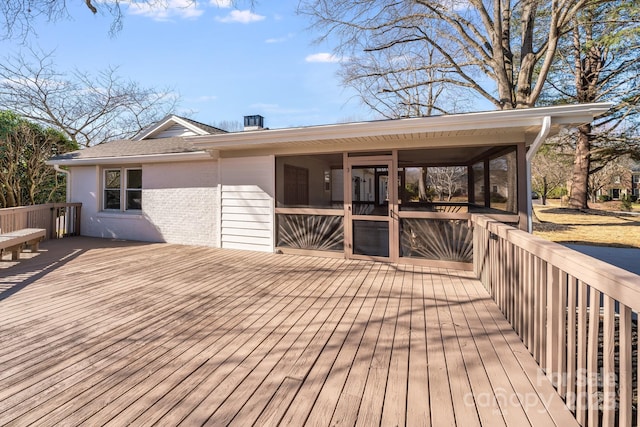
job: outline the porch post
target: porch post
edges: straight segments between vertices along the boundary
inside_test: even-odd
[[[467,195],[468,199],[468,203],[473,204],[475,204],[475,184],[474,186],[475,181],[473,164],[469,165],[467,165],[467,178],[468,176],[467,189],[468,193]]]
[[[516,148],[517,188],[517,200],[519,220],[519,228],[524,231],[528,231],[529,213],[529,208],[530,194],[527,194],[529,178],[526,156],[526,147],[524,142],[518,144]]]
[[[350,259],[353,252],[352,243],[352,223],[350,217],[352,206],[349,159],[348,152],[343,152],[343,205],[344,213],[343,218],[344,250],[345,258]]]
[[[484,160],[484,203],[484,207],[491,207],[491,200],[490,177],[490,161],[488,158]]]

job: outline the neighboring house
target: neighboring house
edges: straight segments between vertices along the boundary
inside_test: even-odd
[[[129,141],[116,141],[55,157],[49,163],[69,174],[68,201],[82,203],[82,234],[88,236],[213,246],[222,248],[288,252],[445,265],[469,263],[472,244],[467,220],[472,213],[484,213],[526,229],[530,214],[530,187],[527,177],[527,162],[544,138],[588,121],[609,108],[607,103],[503,111],[268,130],[264,129],[261,116],[249,116],[244,119],[249,131],[229,133],[172,115]],[[421,182],[414,179],[442,166],[466,167],[467,186],[459,191],[467,199],[453,203],[420,200],[416,195]],[[500,193],[500,200],[492,199],[491,193]]]
[[[626,196],[635,196],[636,198],[640,197],[640,165],[636,164],[630,168],[619,166],[615,172],[606,176],[607,182],[598,191],[597,195],[600,196],[606,195],[612,200],[620,200]]]
[[[634,166],[631,170],[631,195],[635,196],[636,200],[640,199],[640,163]]]

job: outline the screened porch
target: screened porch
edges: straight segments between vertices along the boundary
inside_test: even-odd
[[[527,216],[526,187],[524,168],[519,172],[519,155],[524,159],[524,144],[508,146],[395,150],[376,152],[363,152],[276,156],[276,248],[283,252],[300,252],[343,257],[423,263],[470,269],[473,257],[472,233],[469,223],[471,213],[482,213],[508,223],[520,223]]]

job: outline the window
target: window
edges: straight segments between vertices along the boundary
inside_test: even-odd
[[[121,211],[138,210],[142,209],[142,169],[113,168],[115,169],[105,169],[104,173],[103,210],[117,210]]]
[[[611,189],[610,191],[610,195],[613,200],[619,200],[620,198],[620,189],[616,189],[618,188],[614,189]]]
[[[104,209],[109,210],[115,209],[120,210],[121,192],[121,171],[119,170],[105,170],[104,177]]]
[[[127,196],[126,201],[126,210],[141,210],[142,206],[142,169],[126,169],[126,192]]]
[[[640,175],[634,175],[633,178],[633,182],[636,183],[640,183]]]

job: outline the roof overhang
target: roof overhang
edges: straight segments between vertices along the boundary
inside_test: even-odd
[[[122,165],[141,164],[162,163],[188,161],[197,161],[210,160],[214,159],[211,153],[204,151],[197,151],[195,152],[174,153],[126,156],[103,157],[97,158],[75,158],[55,160],[50,160],[45,163],[48,165],[71,166],[106,165]]]
[[[612,106],[608,103],[584,104],[497,111],[402,119],[266,130],[211,135],[184,137],[198,148],[220,152],[236,153],[240,155],[244,152],[321,152],[334,151],[341,148],[369,150],[397,148],[464,147],[492,144],[496,145],[525,142],[528,146],[535,140],[546,117],[550,120],[549,136],[556,134],[562,129],[590,122]]]

